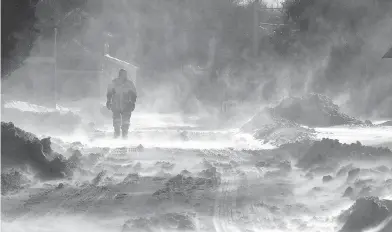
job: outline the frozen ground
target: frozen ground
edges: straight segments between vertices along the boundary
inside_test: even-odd
[[[48,114],[41,120],[42,125],[46,120],[54,124],[47,127],[40,127],[40,116],[27,113],[33,111],[48,112],[46,108],[15,102],[4,106],[8,112],[2,112],[2,121],[12,121],[16,126],[39,136],[52,136],[52,149],[64,156],[64,162],[73,162],[72,175],[58,179],[42,177],[42,170],[22,167],[12,169],[2,164],[2,183],[10,186],[2,196],[2,231],[116,231],[242,231],[246,232],[273,231],[329,232],[341,230],[345,232],[364,231],[387,232],[392,231],[391,217],[392,183],[392,154],[389,150],[362,146],[375,146],[389,144],[392,140],[392,127],[357,127],[347,126],[315,128],[316,139],[329,138],[341,141],[325,140],[318,142],[304,142],[276,147],[268,142],[257,140],[250,134],[246,134],[235,128],[223,129],[209,129],[204,120],[196,118],[185,118],[178,115],[158,115],[136,112],[132,119],[131,137],[127,140],[110,140],[110,118],[98,118],[99,123],[90,128],[84,125],[91,121],[91,116],[74,106],[62,107],[55,116]],[[74,128],[65,134],[51,128],[68,117],[70,112],[80,118],[67,126]],[[17,110],[26,117],[13,118],[11,109]],[[363,144],[342,145],[358,141]],[[12,160],[11,152],[7,158]],[[41,176],[36,175],[40,170]]]

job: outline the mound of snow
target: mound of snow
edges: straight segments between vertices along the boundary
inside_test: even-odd
[[[318,94],[309,94],[302,97],[295,97],[284,99],[280,104],[275,107],[270,109],[271,113],[300,124],[311,126],[331,126],[353,124],[361,124],[362,122],[345,114],[340,112],[339,107],[332,102],[332,100],[325,96]]]
[[[1,127],[2,131],[1,136],[1,163],[2,169],[16,168],[25,169],[26,165],[32,169],[32,171],[37,173],[41,178],[46,179],[60,178],[71,174],[71,169],[68,161],[63,156],[52,151],[50,138],[47,138],[40,140],[34,135],[15,127],[13,123],[7,123],[1,122]]]
[[[292,127],[286,127],[279,124],[274,124],[265,127],[257,131],[254,135],[255,138],[274,145],[279,146],[285,144],[299,142],[307,140],[311,140],[315,139],[315,130],[303,127],[297,125]]]
[[[308,140],[314,140],[316,136],[315,130],[304,126],[317,127],[323,127],[341,125],[353,125],[364,124],[359,120],[348,116],[339,111],[339,107],[332,102],[329,98],[319,94],[309,94],[302,97],[293,97],[282,100],[277,106],[264,108],[245,124],[241,128],[242,131],[253,134],[255,138],[278,146],[289,143],[293,143]]]
[[[392,161],[392,153],[390,149],[384,148],[377,148],[368,146],[364,146],[359,142],[351,144],[343,144],[336,140],[327,139],[323,139],[320,141],[315,141],[310,147],[298,161],[297,166],[308,170],[311,169],[334,169],[338,167],[340,162],[347,161],[351,159],[366,160],[371,160],[375,161],[381,158],[386,158]]]
[[[306,140],[311,140],[315,138],[315,130],[310,128],[304,127],[294,122],[278,116],[270,114],[269,110],[263,110],[256,115],[248,122],[242,126],[241,130],[248,133],[252,133],[255,138],[263,141],[266,143],[270,143],[276,146],[279,146],[285,144],[299,142]]]
[[[355,232],[362,231],[375,227],[379,225],[386,220],[392,215],[392,201],[386,200],[381,200],[376,197],[368,197],[364,198],[357,199],[352,207],[345,211],[340,215],[340,220],[345,222],[340,232]]]
[[[248,132],[262,129],[268,126],[276,128],[298,128],[298,125],[304,125],[314,127],[324,127],[340,125],[362,124],[361,121],[344,114],[339,111],[339,107],[332,102],[328,97],[318,94],[309,94],[302,97],[293,97],[282,100],[277,106],[265,108],[255,115],[250,121],[243,125],[242,130]]]

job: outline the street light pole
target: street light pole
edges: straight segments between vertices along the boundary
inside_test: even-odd
[[[253,53],[254,57],[257,57],[259,52],[259,28],[260,24],[259,17],[259,9],[260,5],[258,1],[255,1],[253,4]]]
[[[57,28],[56,26],[54,29],[54,99],[55,109],[57,109],[57,31],[58,33]]]
[[[53,79],[54,85],[54,99],[55,109],[57,109],[57,101],[58,97],[57,88],[57,81],[58,83],[57,76],[57,44],[58,28],[57,28],[65,19],[69,17],[76,12],[80,12],[80,8],[76,8],[68,12],[67,13],[64,17],[56,22],[55,21],[54,27],[55,25],[54,32],[54,55],[53,53],[54,59],[54,81]]]

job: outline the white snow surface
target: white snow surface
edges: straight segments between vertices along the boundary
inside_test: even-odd
[[[323,183],[321,174],[314,174],[309,179],[307,172],[294,166],[296,156],[268,153],[278,148],[257,140],[248,134],[240,133],[237,128],[221,129],[210,129],[198,124],[194,118],[190,119],[178,114],[164,115],[145,113],[136,111],[131,120],[132,124],[128,140],[115,140],[111,138],[111,118],[106,119],[105,123],[95,125],[103,136],[94,138],[82,126],[72,134],[43,133],[32,126],[28,128],[39,137],[52,136],[53,149],[69,157],[67,149],[76,147],[71,142],[81,142],[78,146],[85,160],[71,178],[44,182],[37,179],[30,173],[25,173],[31,181],[30,186],[13,195],[2,196],[2,231],[25,232],[58,231],[62,232],[75,231],[117,232],[128,231],[152,231],[279,232],[328,232],[339,231],[343,224],[338,221],[338,216],[352,205],[356,200],[342,197],[346,188],[355,184],[347,180],[347,176],[338,176],[332,173],[333,180],[328,183]],[[365,145],[377,146],[392,143],[392,127],[370,127],[366,128],[342,126],[341,127],[315,128],[318,139],[326,138],[337,139],[343,143],[354,143],[358,141]],[[201,172],[213,168],[220,174],[220,183],[214,188],[204,188],[200,187],[178,194],[172,192],[169,199],[157,200],[154,194],[158,189],[164,188],[164,182],[186,169],[192,177],[201,176]],[[359,160],[353,160],[347,165],[368,170],[359,175],[357,180],[366,181],[370,180],[373,195],[385,199],[392,199],[392,187],[384,182],[392,179],[391,160],[387,163],[370,163]],[[56,110],[21,102],[5,103],[5,107],[32,112],[52,112]],[[142,151],[127,150],[124,154],[113,149],[123,147],[134,148],[140,144],[146,149]],[[77,107],[58,106],[56,111],[82,113]],[[383,164],[388,168],[386,172],[372,171]],[[134,182],[124,182],[132,174],[138,174]],[[111,152],[99,154],[100,149],[110,147]],[[265,161],[268,165],[256,168],[255,163]],[[291,163],[291,168],[287,169],[281,162]],[[385,225],[381,226],[372,231],[381,232]],[[62,188],[56,188],[60,183],[64,184]]]

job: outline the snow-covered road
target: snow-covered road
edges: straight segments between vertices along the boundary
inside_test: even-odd
[[[341,212],[351,207],[360,196],[372,196],[388,199],[392,198],[392,154],[375,154],[365,157],[344,153],[351,150],[369,152],[368,148],[336,146],[331,142],[321,142],[318,146],[294,145],[283,148],[275,148],[235,129],[209,130],[192,123],[177,115],[167,115],[135,113],[129,140],[114,140],[110,138],[110,122],[97,126],[105,135],[94,140],[81,128],[67,135],[57,133],[49,134],[40,132],[38,125],[31,125],[27,130],[41,136],[52,135],[52,148],[77,164],[72,176],[58,180],[43,181],[34,175],[33,169],[20,171],[23,187],[15,193],[2,197],[2,231],[114,231],[118,232],[135,231],[253,231],[328,232],[337,231],[356,215],[348,219]],[[385,144],[392,141],[392,127],[357,128],[351,127],[331,127],[327,128],[315,128],[318,139],[329,138],[348,143],[359,141],[365,145]],[[358,203],[360,216],[370,218],[376,215],[377,209],[369,215],[365,207]],[[388,232],[392,225],[386,220],[375,232]],[[15,103],[6,106],[23,111],[32,111],[28,105],[19,106]],[[117,148],[124,147],[132,148],[141,143],[144,149],[137,150]],[[308,159],[314,152],[320,159]],[[12,179],[15,175],[5,173],[1,175]],[[382,221],[386,218],[381,216],[373,221]],[[34,107],[35,111],[46,109]],[[322,159],[323,155],[332,159]],[[75,150],[79,150],[80,154],[76,155]],[[297,163],[303,164],[300,168]]]

